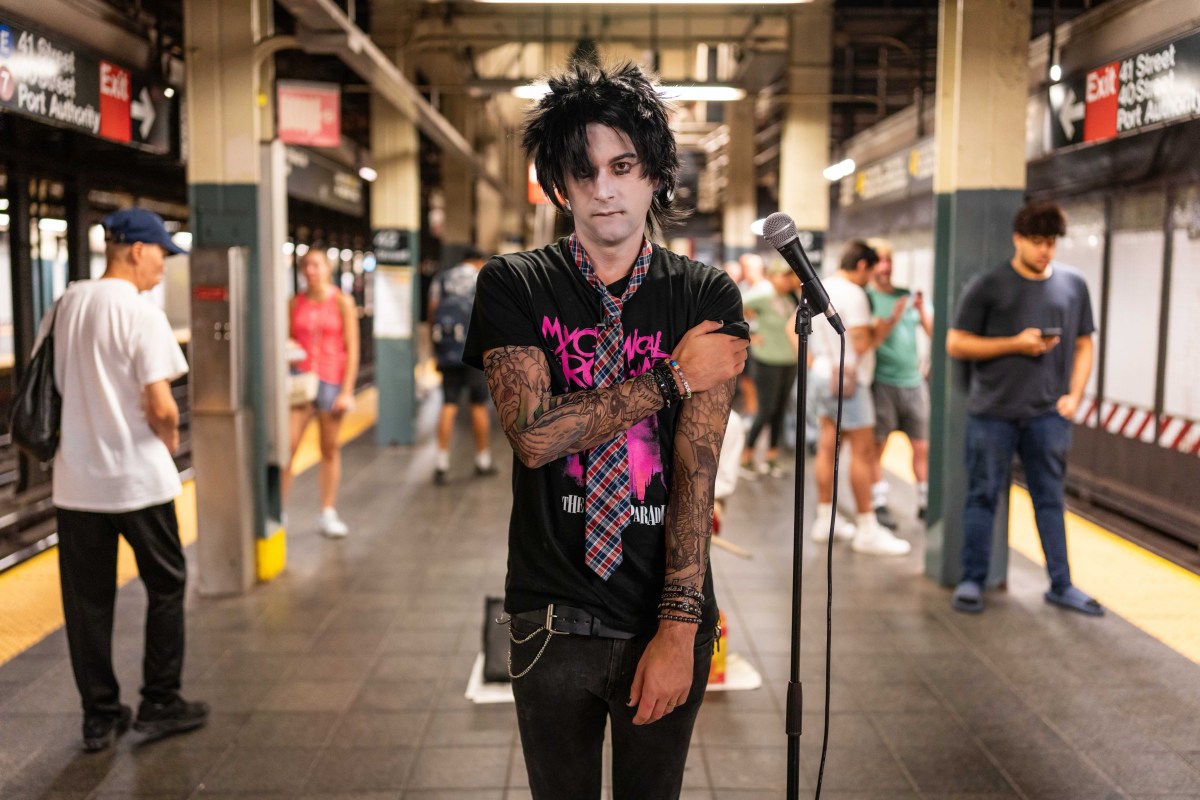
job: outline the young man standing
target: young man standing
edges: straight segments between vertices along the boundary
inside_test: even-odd
[[[462,263],[436,275],[430,288],[428,311],[436,360],[442,376],[443,400],[437,431],[437,450],[434,483],[443,486],[447,481],[450,464],[450,446],[459,404],[465,392],[469,403],[475,449],[474,470],[476,476],[495,475],[490,448],[489,392],[485,378],[480,372],[465,365],[462,361],[479,272],[487,260],[482,251],[471,246],[464,254]]]
[[[189,369],[164,313],[138,294],[154,288],[163,278],[165,256],[185,252],[173,244],[159,217],[149,210],[134,208],[116,212],[105,218],[107,270],[100,279],[71,283],[59,302],[54,315],[55,379],[63,397],[61,443],[53,465],[53,499],[57,512],[62,597],[71,662],[83,705],[83,746],[88,751],[104,750],[131,725],[132,709],[122,704],[111,655],[119,535],[131,545],[147,597],[142,696],[134,728],[153,737],[193,729],[205,724],[209,708],[203,703],[185,701],[179,694],[184,653],[184,604],[186,565],[179,537],[174,501],[182,486],[172,456],[179,444],[178,411],[169,383]]]
[[[538,800],[597,800],[601,795],[602,743],[611,720],[613,797],[617,800],[664,800],[678,797],[692,729],[704,693],[718,615],[708,560],[716,467],[736,377],[746,360],[746,341],[717,330],[742,318],[738,289],[724,272],[683,258],[649,242],[647,232],[680,216],[672,202],[679,164],[665,105],[649,79],[633,64],[606,69],[579,60],[549,83],[549,92],[529,114],[523,142],[547,195],[575,223],[572,235],[542,249],[493,258],[480,274],[465,361],[484,368],[502,427],[515,451],[505,608],[510,617],[510,671],[532,796]]]
[[[917,332],[918,326],[931,337],[933,321],[921,292],[913,293],[892,283],[893,247],[887,240],[874,239],[867,242],[880,257],[867,288],[875,321],[876,360],[872,391],[875,414],[876,457],[873,466],[872,503],[879,523],[894,530],[897,524],[887,505],[888,484],[883,475],[881,460],[889,435],[894,431],[902,431],[909,439],[912,451],[912,467],[916,481],[918,519],[924,519],[928,495],[929,418],[930,403],[929,392],[919,366]]]
[[[852,539],[851,548],[857,552],[874,555],[904,555],[911,551],[911,543],[898,538],[877,522],[871,503],[872,468],[875,460],[874,417],[871,384],[874,373],[875,335],[869,301],[865,289],[879,256],[864,241],[854,240],[846,246],[838,271],[824,284],[831,302],[845,322],[847,341],[843,390],[842,433],[852,449],[850,479],[857,512],[855,523],[839,519],[833,536],[839,539]],[[813,541],[828,542],[834,509],[832,504],[841,346],[838,334],[820,318],[813,321],[811,387],[820,423],[820,434],[814,467],[818,496],[818,508],[813,530]]]
[[[1102,605],[1071,584],[1064,516],[1064,481],[1072,422],[1091,373],[1094,325],[1088,288],[1080,272],[1052,261],[1058,237],[1066,233],[1066,217],[1056,204],[1030,202],[1017,213],[1013,225],[1014,257],[971,282],[963,291],[954,326],[947,333],[946,349],[949,356],[971,362],[966,439],[968,494],[964,510],[963,576],[953,595],[952,607],[965,613],[978,613],[984,609],[983,590],[988,573],[996,506],[1000,493],[1007,490],[1012,456],[1018,454],[1024,468],[1051,584],[1045,601],[1090,615],[1103,615]]]

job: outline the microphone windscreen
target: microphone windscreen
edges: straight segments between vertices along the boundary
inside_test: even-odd
[[[775,212],[768,216],[764,222],[763,229],[763,236],[776,250],[780,249],[791,240],[798,237],[794,220],[784,212]]]

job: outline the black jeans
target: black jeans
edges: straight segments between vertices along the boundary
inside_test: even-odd
[[[171,702],[179,693],[184,649],[184,604],[186,564],[179,538],[174,502],[129,512],[105,513],[57,509],[59,559],[64,613],[72,665],[85,717],[114,716],[120,713],[119,686],[112,666],[112,637],[116,588],[118,535],[123,535],[133,550],[148,597],[143,665],[142,697],[149,702]]]
[[[746,438],[746,448],[752,449],[764,427],[770,426],[769,448],[774,449],[779,446],[784,427],[784,421],[792,391],[797,379],[797,364],[788,364],[778,365],[756,362],[755,367],[755,381],[757,390],[759,407]]]
[[[533,800],[598,800],[601,796],[602,748],[607,720],[612,719],[612,784],[614,800],[674,800],[679,797],[692,730],[704,695],[712,653],[713,631],[701,630],[697,634],[692,688],[686,702],[656,722],[636,727],[632,722],[637,709],[627,705],[637,664],[652,636],[646,635],[627,640],[556,634],[527,675],[512,681],[520,733]],[[511,644],[512,673],[519,674],[531,664],[548,634],[541,632],[522,645]],[[538,626],[521,620],[513,620],[512,632],[517,639],[526,639]]]

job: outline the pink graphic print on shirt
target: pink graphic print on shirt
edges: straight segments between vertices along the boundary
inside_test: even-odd
[[[553,346],[553,354],[562,368],[571,390],[593,388],[593,365],[596,340],[596,331],[594,327],[572,329],[547,316],[542,322],[542,336]],[[651,415],[628,430],[627,437],[631,491],[638,502],[644,502],[647,489],[654,479],[663,473],[662,457],[658,442],[657,415]],[[650,370],[654,364],[670,354],[661,350],[662,331],[643,335],[637,328],[625,336],[623,346],[627,380]],[[584,485],[583,465],[578,453],[566,458],[565,474],[580,485]]]

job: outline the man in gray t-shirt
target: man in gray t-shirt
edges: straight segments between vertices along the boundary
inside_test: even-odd
[[[954,609],[972,614],[983,610],[982,589],[988,574],[995,510],[1000,493],[1006,489],[1012,456],[1018,453],[1024,468],[1051,582],[1046,601],[1090,615],[1102,615],[1103,607],[1071,583],[1066,547],[1063,490],[1072,423],[1091,372],[1094,326],[1087,287],[1079,272],[1052,261],[1058,236],[1066,234],[1066,219],[1058,205],[1028,203],[1014,218],[1014,256],[1010,261],[970,282],[962,294],[953,327],[947,332],[946,349],[949,356],[971,362],[966,429],[966,455],[969,490],[964,512],[963,576],[953,596]]]

